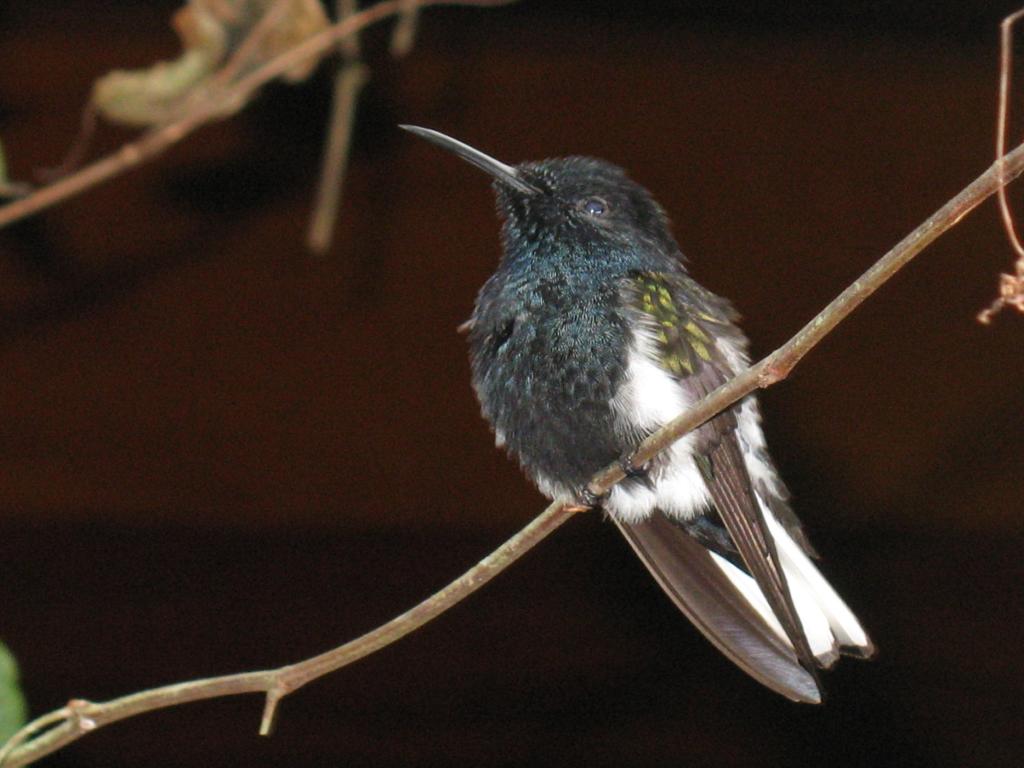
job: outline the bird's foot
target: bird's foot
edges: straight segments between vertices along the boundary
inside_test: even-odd
[[[603,502],[607,497],[609,493],[597,493],[587,486],[580,491],[574,503],[567,506],[567,510],[573,513],[591,511],[600,508]]]
[[[626,479],[646,480],[649,474],[652,462],[648,461],[638,466],[634,460],[635,452],[629,452],[621,456],[619,460],[620,467],[624,474]]]

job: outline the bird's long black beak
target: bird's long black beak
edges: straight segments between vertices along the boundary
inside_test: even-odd
[[[437,131],[421,127],[409,125],[399,125],[403,129],[409,131],[453,153],[484,171],[500,181],[525,194],[532,195],[542,192],[538,187],[524,179],[517,168],[503,163],[488,155],[464,143]]]

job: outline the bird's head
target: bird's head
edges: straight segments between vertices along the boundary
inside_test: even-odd
[[[668,219],[661,207],[642,186],[633,181],[616,165],[599,159],[575,156],[509,165],[457,140],[433,130],[412,126],[402,127],[450,151],[493,176],[499,211],[505,220],[504,228],[506,260],[551,258],[635,260],[643,261],[647,258],[679,258],[678,248],[669,231]]]

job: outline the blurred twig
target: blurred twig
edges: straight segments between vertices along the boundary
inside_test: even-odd
[[[307,237],[307,244],[311,251],[319,255],[324,254],[331,244],[339,207],[359,95],[367,79],[367,69],[360,59],[360,47],[358,33],[340,39],[338,46],[340,58],[335,75],[331,116],[324,146],[324,154],[314,211]],[[356,0],[337,0],[337,17],[339,21],[352,17],[358,12]]]
[[[239,674],[175,684],[100,703],[78,700],[25,726],[0,752],[0,767],[9,768],[21,767],[57,750],[101,726],[145,712],[209,698],[248,693],[262,693],[267,697],[260,732],[269,733],[278,700],[313,680],[341,668],[392,643],[448,610],[510,565],[584,507],[569,500],[556,500],[526,527],[458,579],[412,609],[359,638],[311,659],[277,669]],[[1024,172],[1024,144],[998,161],[895,246],[779,349],[709,394],[689,410],[647,439],[634,454],[634,461],[641,465],[684,435],[756,389],[766,388],[785,378],[798,362],[849,314],[915,256],[998,189]],[[599,498],[624,478],[624,468],[616,461],[593,478],[587,489]]]
[[[394,57],[399,58],[408,54],[414,43],[418,20],[419,10],[415,0],[405,0],[392,34],[390,45],[390,52]]]

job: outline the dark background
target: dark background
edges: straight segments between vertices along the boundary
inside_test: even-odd
[[[322,72],[302,88],[273,87],[240,117],[205,129],[152,164],[0,234],[0,635],[18,657],[34,715],[79,696],[100,700],[163,683],[296,661],[368,630],[444,585],[527,522],[546,503],[494,446],[469,387],[464,342],[455,332],[498,256],[497,225],[486,180],[475,170],[394,128],[403,121],[439,128],[511,162],[576,152],[622,163],[668,208],[697,278],[737,303],[757,356],[776,348],[869,264],[992,162],[999,20],[1013,5],[931,2],[759,4],[724,11],[720,3],[528,4],[500,10],[429,9],[413,54],[399,63],[385,57],[383,29],[365,38],[374,76],[363,97],[336,247],[322,260],[303,251],[331,80]],[[275,737],[257,738],[258,697],[198,703],[112,727],[47,760],[47,765],[420,765],[1017,766],[1023,742],[1021,448],[1024,319],[1004,312],[990,328],[974,322],[1012,261],[993,203],[986,203],[871,300],[763,400],[769,441],[832,578],[882,648],[875,663],[844,662],[826,681],[830,699],[821,709],[790,704],[758,686],[716,653],[666,600],[611,527],[595,515],[572,521],[482,592],[412,637],[285,700]],[[173,57],[178,45],[166,22],[174,3],[18,2],[0,8],[0,132],[16,177],[56,164],[72,140],[92,79],[107,71]],[[112,150],[129,135],[107,128],[94,151]]]

